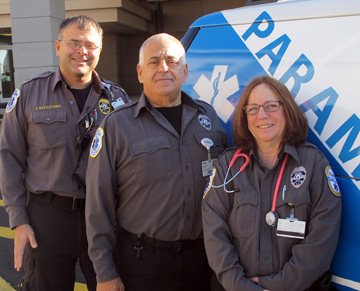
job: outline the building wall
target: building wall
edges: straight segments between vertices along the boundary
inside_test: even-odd
[[[245,6],[246,0],[240,0],[236,1],[232,0],[184,0],[182,1],[168,1],[162,2],[163,24],[163,28],[162,32],[168,33],[176,37],[180,40],[184,35],[191,24],[198,18],[207,14],[217,11]],[[142,87],[137,78],[136,67],[138,60],[138,51],[143,41],[153,33],[157,32],[156,29],[156,20],[154,20],[155,30],[129,37],[123,37],[127,44],[123,44],[126,48],[123,52],[125,53],[124,58],[120,58],[119,70],[123,72],[117,75],[124,77],[117,79],[117,82],[123,86],[130,96],[134,97],[141,95]],[[107,57],[102,56],[103,59]],[[151,4],[154,6],[157,4]],[[99,72],[101,72],[99,67]]]
[[[66,17],[82,14],[86,14],[98,21],[104,30],[103,48],[98,66],[96,70],[102,77],[122,85],[131,97],[138,97],[141,93],[142,87],[137,78],[136,66],[138,61],[138,51],[143,41],[151,35],[158,32],[165,32],[173,35],[179,39],[182,38],[191,23],[201,16],[217,11],[244,6],[247,0],[168,0],[157,2],[151,2],[154,0],[56,0],[65,2]],[[11,33],[10,0],[0,0],[0,33]],[[17,35],[12,37],[19,41],[31,37],[27,31],[25,35],[21,35],[23,29],[17,29]],[[20,76],[25,79],[32,76],[36,72],[36,66],[28,71],[30,76]],[[22,0],[11,0],[13,5],[22,5]],[[14,63],[19,64],[19,60],[15,58]],[[55,59],[54,66],[59,65]],[[158,14],[160,6],[162,14]],[[16,80],[17,84],[24,80]],[[52,44],[48,49],[54,49]],[[54,0],[40,0],[45,2]]]

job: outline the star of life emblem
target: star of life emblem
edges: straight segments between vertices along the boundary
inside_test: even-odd
[[[103,129],[99,127],[95,134],[95,135],[90,148],[90,156],[93,158],[95,158],[99,153],[102,147],[102,138],[104,134],[104,133]]]
[[[239,86],[236,74],[225,81],[225,78],[228,66],[226,65],[215,65],[212,75],[211,80],[208,79],[202,74],[194,86],[194,90],[197,92],[200,97],[200,99],[212,105],[220,118],[226,123],[230,117],[233,112],[235,108],[232,103],[226,99],[238,91],[239,91]]]
[[[6,109],[6,113],[10,113],[15,107],[17,103],[18,99],[20,96],[20,90],[18,89],[16,89],[12,95],[7,105]]]

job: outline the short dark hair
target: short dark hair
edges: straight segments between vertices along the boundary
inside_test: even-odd
[[[290,92],[284,84],[273,77],[267,76],[261,76],[254,79],[246,86],[238,103],[235,109],[233,124],[233,140],[235,146],[244,149],[256,149],[256,143],[254,138],[248,128],[247,116],[243,109],[243,108],[248,102],[250,94],[255,87],[261,84],[266,84],[274,93],[279,99],[284,107],[284,112],[286,120],[285,132],[282,141],[282,146],[286,143],[297,145],[306,141],[308,130],[308,122],[304,113],[295,101]]]
[[[85,15],[78,15],[80,16],[76,16],[68,18],[67,18],[61,22],[58,33],[58,40],[62,40],[62,34],[65,28],[70,25],[73,24],[77,24],[78,28],[82,30],[88,31],[92,27],[94,27],[96,31],[102,39],[103,37],[103,30],[97,21],[90,17]]]

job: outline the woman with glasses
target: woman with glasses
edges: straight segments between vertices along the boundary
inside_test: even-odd
[[[213,290],[270,290],[274,291],[291,290],[326,290],[319,287],[330,288],[331,276],[329,270],[331,261],[335,251],[339,234],[341,210],[341,194],[335,176],[325,156],[313,145],[306,143],[308,125],[306,117],[294,100],[286,86],[272,77],[264,76],[252,80],[245,89],[235,110],[233,125],[233,137],[235,148],[228,149],[220,156],[204,194],[203,205],[203,223],[206,249],[210,265],[222,286],[214,284]]]

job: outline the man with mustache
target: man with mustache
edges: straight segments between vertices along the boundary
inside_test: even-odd
[[[187,290],[210,291],[210,280],[212,273],[205,254],[201,219],[201,203],[209,167],[211,172],[213,160],[223,151],[227,144],[227,139],[214,110],[209,104],[193,99],[181,91],[182,84],[186,81],[188,74],[184,48],[177,39],[167,34],[157,34],[146,40],[140,49],[137,71],[139,80],[143,85],[143,93],[138,101],[124,106],[108,116],[100,126],[92,143],[87,178],[88,197],[86,207],[86,217],[89,252],[97,274],[98,291]]]

